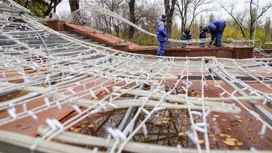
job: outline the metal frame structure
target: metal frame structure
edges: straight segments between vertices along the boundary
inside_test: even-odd
[[[54,109],[63,109],[67,107],[72,108],[77,114],[63,122],[53,118],[46,119],[47,127],[40,126],[39,131],[40,136],[35,138],[11,132],[0,131],[0,152],[18,152],[18,148],[23,152],[120,152],[124,151],[135,152],[253,152],[257,150],[249,146],[252,150],[213,150],[210,146],[211,142],[209,130],[213,125],[211,121],[213,113],[233,116],[238,115],[242,112],[259,121],[260,126],[260,136],[265,138],[271,136],[272,124],[271,106],[272,96],[272,71],[272,58],[256,58],[239,60],[210,57],[161,57],[146,55],[132,54],[105,47],[61,33],[55,31],[46,27],[28,15],[3,11],[0,15],[0,71],[2,75],[0,79],[0,96],[6,96],[17,91],[25,91],[24,95],[0,102],[0,111],[2,112],[0,120],[0,127],[28,118],[39,120],[39,113]],[[133,142],[134,136],[141,132],[146,138],[150,135],[148,122],[158,114],[169,110],[185,110],[189,114],[182,120],[188,120],[188,125],[184,131],[176,130],[184,133],[194,148],[185,148],[178,144],[174,146],[167,146]],[[124,125],[106,128],[106,137],[99,137],[69,132],[69,129],[89,117],[99,114],[121,109],[134,108],[135,113],[127,112],[132,117],[123,118]],[[212,97],[207,97],[208,93],[205,88],[212,88],[220,91],[219,95]],[[199,91],[198,96],[191,96],[192,88],[197,84]],[[38,106],[31,108],[29,104],[40,101]],[[14,16],[23,22],[16,22],[9,20]],[[79,147],[83,145],[92,147],[92,149]],[[226,144],[232,146],[229,141],[225,141]],[[257,87],[250,83],[258,83]],[[194,77],[200,78],[197,80],[191,79]],[[109,12],[109,15],[118,16]],[[139,120],[140,115],[145,117]],[[182,117],[179,113],[174,115]],[[17,4],[13,4],[14,9]],[[61,144],[63,140],[66,144]],[[272,152],[267,150],[262,152]]]

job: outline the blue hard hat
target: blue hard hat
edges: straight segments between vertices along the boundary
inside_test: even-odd
[[[163,14],[160,20],[164,22],[166,21],[166,16],[164,15]]]
[[[208,27],[209,26],[205,26],[203,29],[204,32],[206,32],[210,31]]]
[[[190,32],[190,29],[188,28],[186,28],[184,32],[187,34],[191,33]]]

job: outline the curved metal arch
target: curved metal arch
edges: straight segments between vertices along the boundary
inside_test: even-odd
[[[254,48],[256,48],[260,49],[262,46],[262,41],[258,38],[252,40],[247,38],[245,38],[238,40],[231,38],[233,37],[228,37],[227,40],[228,41],[232,42],[228,45],[233,46],[231,45],[236,46],[240,46],[244,45],[249,46],[255,47],[253,45],[255,44],[255,46],[258,45],[258,46]]]
[[[64,21],[69,23],[70,20],[73,19],[74,16],[76,16],[76,14],[81,13],[83,11],[92,11],[97,12],[101,14],[107,15],[117,19],[125,23],[126,23],[140,31],[155,38],[157,38],[157,35],[154,34],[145,30],[128,20],[124,18],[116,13],[104,8],[98,6],[94,6],[92,5],[90,6],[84,7],[75,11],[68,16],[66,20]],[[168,39],[168,41],[173,42],[177,42],[187,44],[191,44],[207,42],[210,40],[208,38],[203,40],[197,39],[193,39],[189,41],[180,40],[172,39]]]

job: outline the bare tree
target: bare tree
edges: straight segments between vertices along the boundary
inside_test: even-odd
[[[242,12],[240,12],[236,14],[234,13],[235,11],[235,6],[237,6],[237,3],[231,3],[230,6],[230,10],[228,10],[226,5],[221,5],[221,6],[232,18],[236,24],[239,28],[239,29],[241,32],[244,38],[246,38],[246,32],[245,34],[246,29],[245,24],[244,26],[246,14],[247,12],[246,10]]]
[[[259,12],[258,13],[256,8],[254,8],[253,4],[254,6],[254,0],[250,0],[250,18],[249,33],[249,38],[252,39],[252,36],[255,29],[255,25],[254,27],[255,22],[258,22],[255,20],[257,20],[263,16],[272,6],[272,2],[271,2],[260,8],[261,11]]]
[[[208,5],[211,5],[212,1],[213,0],[192,0],[192,11],[193,9],[192,14],[191,20],[189,26],[190,29],[196,17],[200,14],[204,12],[212,11],[213,9],[212,7],[208,7]],[[201,6],[205,6],[204,5],[206,6],[204,7],[205,9],[200,9]]]
[[[46,16],[52,11],[53,8],[55,10],[52,12],[56,13],[56,9],[57,5],[63,0],[51,0],[49,5],[47,9],[47,10],[43,13],[45,17]]]
[[[211,11],[213,10],[212,7],[208,6],[212,3],[212,0],[178,0],[176,4],[178,13],[179,18],[180,16],[181,22],[181,31],[184,31],[187,25],[190,29],[196,17],[200,14],[204,12]],[[206,7],[201,7],[201,6],[205,6]]]
[[[166,17],[166,24],[168,37],[171,38],[171,31],[172,23],[174,22],[172,22],[174,14],[175,8],[177,1],[178,0],[164,0],[165,13]]]
[[[214,21],[215,19],[215,17],[213,13],[212,12],[209,16],[209,23]]]
[[[234,9],[238,6],[237,5],[233,3],[229,6],[231,8],[227,9],[229,8],[224,4],[221,4],[221,6],[232,18],[239,28],[245,38],[246,38],[246,26],[244,25],[246,17],[247,18],[249,18],[247,27],[249,35],[248,38],[252,39],[254,30],[255,30],[255,22],[258,22],[255,20],[259,20],[262,16],[263,17],[266,12],[271,8],[272,8],[272,2],[270,2],[261,7],[260,8],[258,13],[257,10],[257,6],[254,0],[249,0],[249,3],[245,3],[250,5],[245,10],[239,12]],[[245,13],[248,12],[249,12],[249,14]],[[236,13],[238,14],[235,14]]]
[[[199,24],[200,26],[204,26],[206,21],[205,20],[204,16],[202,15],[200,15]]]
[[[138,3],[135,8],[135,23],[139,26],[145,29],[146,30],[150,31],[154,31],[156,26],[155,23],[156,20],[160,14],[158,10],[160,10],[158,4],[157,6],[155,2],[151,2],[150,0],[137,0]]]
[[[131,22],[139,26],[148,31],[154,31],[155,29],[155,24],[154,24],[156,20],[159,15],[159,5],[156,5],[156,3],[149,0],[137,0],[136,2],[135,0],[134,8],[128,9],[125,6],[124,10],[128,10],[130,11],[126,13],[122,16],[125,18],[128,18]],[[128,36],[129,39],[133,39],[135,36],[135,29],[131,26],[127,27],[125,24],[124,26],[126,30],[129,35]],[[133,7],[131,3],[133,1],[131,0],[129,1],[128,2],[128,8]],[[133,9],[134,11],[134,12],[132,11]]]
[[[187,24],[188,14],[189,5],[191,4],[192,0],[179,0],[179,2],[178,0],[176,4],[177,6],[178,14],[181,19],[181,31],[183,32],[185,29]]]
[[[136,23],[135,8],[135,0],[130,0],[129,2],[128,0],[129,12],[129,20],[133,23],[135,24]],[[128,38],[131,39],[133,38],[135,31],[134,27],[130,26],[129,29],[129,34]]]
[[[116,19],[110,16],[105,15],[101,14],[98,14],[96,15],[95,26],[96,24],[95,28],[111,34],[114,33],[118,36],[120,35],[121,30],[122,26],[121,25],[122,23]],[[95,0],[97,6],[98,5],[104,8],[116,13],[120,15],[123,15],[124,13],[123,7],[125,7],[124,2],[123,0]]]

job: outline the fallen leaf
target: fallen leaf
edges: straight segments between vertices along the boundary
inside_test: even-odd
[[[168,123],[168,120],[163,120],[162,123],[164,124]]]
[[[228,120],[226,119],[221,119],[221,121],[226,122]]]
[[[235,116],[236,118],[240,118],[240,116],[236,115]]]
[[[185,133],[184,132],[180,132],[179,135],[180,136],[184,136]]]
[[[198,140],[199,145],[200,144],[204,143],[204,140]]]
[[[226,138],[226,141],[237,141],[237,139],[235,138]]]
[[[220,137],[224,137],[226,135],[224,134],[219,134]]]
[[[237,142],[238,147],[239,146],[242,146],[243,144],[243,142]]]
[[[80,131],[81,131],[82,128],[80,127],[81,128],[76,128],[72,131],[76,133]]]
[[[94,127],[93,124],[89,124],[88,127],[89,128],[93,128]]]
[[[228,138],[231,138],[231,136],[226,134],[225,136]]]
[[[223,141],[226,145],[231,146],[235,146],[235,145],[234,141]]]
[[[213,115],[213,117],[217,117],[216,118],[220,116],[218,115]]]

